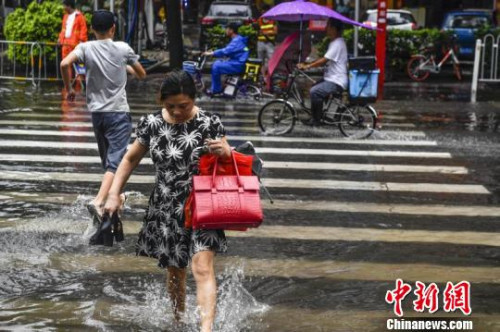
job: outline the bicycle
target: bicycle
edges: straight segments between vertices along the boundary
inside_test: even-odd
[[[301,112],[311,116],[312,114],[310,109],[297,86],[296,80],[298,76],[303,76],[314,82],[309,76],[299,69],[295,68],[288,76],[288,84],[286,89],[281,98],[275,99],[265,104],[260,110],[258,116],[258,124],[263,133],[271,135],[281,135],[286,134],[292,131],[296,122],[299,118],[297,113]],[[321,123],[328,126],[338,126],[339,130],[345,137],[356,138],[367,138],[373,133],[378,116],[375,110],[372,106],[362,103],[357,104],[353,103],[343,103],[342,96],[330,95],[324,104]],[[300,107],[296,108],[290,100],[294,101]]]
[[[412,80],[419,82],[426,80],[431,73],[439,74],[443,65],[450,59],[451,59],[453,65],[454,73],[458,80],[462,79],[460,64],[455,52],[456,45],[454,41],[456,38],[452,38],[450,45],[447,49],[445,54],[439,63],[436,62],[436,49],[435,45],[430,45],[421,49],[421,54],[413,55],[407,63],[407,73]]]
[[[250,78],[245,78],[245,73],[242,75],[228,75],[225,80],[224,87],[224,98],[235,99],[247,99],[249,98],[259,100],[267,94],[262,92],[262,82],[250,75]],[[206,86],[203,80],[203,70],[206,63],[206,56],[200,55],[196,61],[183,61],[183,69],[192,76],[197,90],[200,95],[206,92]],[[255,60],[248,59],[247,63]]]

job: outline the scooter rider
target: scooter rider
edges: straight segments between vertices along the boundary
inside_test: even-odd
[[[216,60],[212,67],[212,79],[211,90],[206,93],[213,95],[220,95],[222,91],[221,74],[240,74],[244,71],[246,62],[249,56],[249,49],[247,45],[248,38],[238,35],[237,32],[239,24],[235,22],[230,22],[226,28],[226,35],[232,39],[226,47],[212,51],[203,52],[202,56],[207,55],[217,57],[215,58],[227,57],[227,60]]]

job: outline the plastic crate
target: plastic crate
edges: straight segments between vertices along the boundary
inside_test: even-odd
[[[380,71],[378,69],[370,71],[360,70],[349,70],[349,97],[351,102],[360,102],[364,103],[376,101],[378,94],[378,79]]]
[[[193,61],[183,61],[183,70],[192,75],[196,74],[197,70],[197,62]]]

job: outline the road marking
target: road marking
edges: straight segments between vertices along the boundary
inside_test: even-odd
[[[302,179],[290,179],[268,178],[263,180],[264,184],[270,188],[289,188],[312,189],[345,190],[381,191],[392,192],[422,192],[445,193],[480,194],[491,194],[484,186],[480,185],[445,184],[441,183],[413,183],[375,182],[324,180]],[[85,173],[40,172],[1,171],[0,176],[0,180],[49,181],[80,182],[101,182],[103,174]],[[153,184],[155,177],[148,175],[132,175],[127,183],[142,184]]]
[[[389,172],[400,172],[423,173],[459,174],[468,174],[468,170],[464,167],[444,166],[427,166],[409,165],[377,164],[340,163],[302,162],[285,162],[267,161],[263,164],[265,168],[295,169],[310,170],[332,170],[355,171]]]
[[[229,135],[226,137],[230,140],[236,140],[241,141],[245,140],[271,142],[296,143],[314,143],[331,144],[382,145],[386,145],[390,146],[395,145],[418,146],[437,146],[437,141],[413,140],[376,139],[369,139],[361,140],[345,138],[340,138],[290,137],[263,136],[241,135]],[[0,128],[0,134],[7,135],[28,135],[51,136],[71,136],[94,137],[94,133],[90,130],[80,131],[66,131],[44,130],[13,129],[11,128]]]
[[[235,136],[229,135],[228,140],[246,140],[255,141],[272,142],[295,143],[318,143],[331,144],[335,143],[340,144],[348,144],[371,145],[396,145],[419,146],[437,146],[437,141],[415,140],[375,139],[364,139],[334,138],[312,137],[291,137],[287,136],[283,137],[269,136],[259,136],[239,135]]]
[[[301,179],[289,179],[267,178],[262,180],[266,187],[277,188],[290,188],[313,189],[346,190],[382,191],[393,192],[422,192],[445,193],[480,194],[491,194],[483,185],[467,185],[455,184],[433,183],[401,183],[391,182],[349,181],[327,180]]]
[[[286,162],[269,161],[265,162],[265,169],[286,169],[319,170],[332,170],[355,171],[380,172],[400,172],[423,173],[460,174],[468,174],[466,167],[442,166],[419,166],[397,165],[387,164],[389,165],[369,164],[345,163],[321,163],[311,162],[307,163],[295,162]],[[76,163],[101,164],[100,157],[86,156],[45,155],[19,154],[0,154],[0,161],[44,162],[57,163]],[[141,160],[141,164],[154,164],[150,158],[146,157]]]
[[[80,122],[70,121],[66,122],[60,121],[22,121],[4,120],[0,120],[0,125],[5,125],[28,126],[37,126],[60,127],[69,127],[67,128],[73,127],[90,128],[93,126],[91,122]],[[261,130],[255,126],[224,126],[225,129],[229,131],[238,131],[238,130],[250,132],[257,132]]]
[[[256,153],[269,154],[304,155],[341,156],[384,157],[431,158],[451,159],[451,154],[446,152],[424,152],[402,151],[382,151],[360,150],[346,150],[324,149],[302,149],[280,148],[264,148],[256,147]],[[97,144],[92,142],[87,143],[83,142],[66,142],[44,141],[7,140],[0,140],[0,147],[15,147],[55,149],[88,149],[97,150]]]
[[[42,136],[65,136],[70,137],[74,136],[79,137],[94,137],[94,132],[89,130],[79,131],[69,131],[63,130],[65,131],[43,130],[13,129],[7,128],[0,128],[0,135],[19,135]]]
[[[226,236],[231,237],[246,238],[251,237],[260,239],[265,238],[296,240],[321,241],[356,241],[379,242],[395,243],[400,242],[407,243],[411,242],[416,243],[440,243],[470,245],[479,245],[496,247],[500,247],[500,233],[469,231],[452,231],[418,230],[384,229],[338,227],[263,225],[258,228],[251,229],[246,232],[230,231],[226,231]],[[47,223],[41,225],[28,222],[24,223],[20,222],[19,225],[13,228],[19,231],[30,231],[33,227],[37,232],[52,231],[52,227],[58,227],[57,231],[63,233],[78,234],[82,232],[81,228],[87,226],[83,223],[76,225],[73,223],[68,224],[62,223],[55,224]],[[127,234],[137,234],[142,226],[142,222],[125,222],[123,231]],[[11,227],[0,228],[0,231],[9,231]]]
[[[291,210],[322,211],[361,213],[375,213],[392,214],[415,215],[450,216],[477,217],[500,217],[500,207],[473,205],[468,206],[460,205],[455,206],[451,205],[431,204],[385,204],[361,202],[361,203],[354,202],[332,201],[304,201],[282,200],[274,200],[274,204],[269,204],[266,200],[262,200],[263,206],[267,209]]]
[[[315,279],[321,276],[326,279],[339,280],[392,281],[400,277],[406,281],[415,281],[444,283],[448,281],[455,282],[465,280],[472,282],[500,283],[500,267],[478,267],[448,266],[418,263],[406,264],[375,263],[369,262],[348,262],[336,260],[317,261],[313,260],[288,258],[280,259],[264,259],[240,257],[233,257],[222,255],[217,257],[215,264],[218,271],[223,271],[225,266],[241,266],[244,270],[245,277],[258,277]],[[56,269],[66,271],[96,270],[106,273],[137,273],[144,272],[159,273],[156,260],[145,257],[122,254],[117,253],[112,255],[108,255],[101,252],[97,255],[88,255],[77,253],[72,254],[66,253],[55,253],[50,256],[50,266]]]
[[[83,121],[92,119],[90,114],[83,114],[79,115],[71,114],[66,114],[62,113],[58,114],[34,113],[30,112],[14,112],[6,114],[6,117],[11,118],[21,118],[25,119],[30,118],[49,119],[56,120],[62,120]],[[222,120],[224,124],[233,123],[237,123],[252,124],[257,125],[257,118],[238,118],[222,116]],[[383,122],[382,127],[410,128],[414,128],[417,126],[413,123],[391,122]]]
[[[500,217],[500,207],[485,205],[453,205],[431,204],[393,204],[340,201],[306,201],[284,200],[274,200],[272,205],[267,199],[262,199],[262,207],[267,210],[306,211],[324,211],[358,213],[367,213],[401,215],[444,216],[469,217]],[[0,193],[0,200],[11,200],[23,202],[38,203],[53,203],[71,205],[81,196],[77,194],[61,193],[39,192],[31,194],[23,192],[17,192],[5,191]],[[149,197],[136,192],[128,191],[130,204],[136,207],[147,207]]]
[[[61,127],[80,127],[85,128],[92,127],[92,122],[76,122],[70,121],[66,122],[56,121],[32,121],[0,120],[0,125],[4,125],[29,126],[38,126]],[[386,134],[390,135],[395,134],[409,136],[421,137],[425,137],[427,135],[421,131],[402,131],[398,130],[394,131],[389,131],[385,130],[380,132],[382,134]],[[260,129],[256,126],[225,126],[225,129],[229,131],[239,131],[237,130],[252,132],[260,132]]]
[[[460,231],[427,231],[417,230],[375,229],[359,228],[295,226],[269,226],[265,225],[247,232],[227,232],[226,234],[231,237],[246,237],[289,239],[308,240],[341,241],[396,242],[435,243],[442,243],[472,245],[480,245],[500,247],[500,233]]]
[[[452,154],[445,152],[423,152],[401,151],[374,151],[352,150],[340,150],[322,149],[276,148],[256,148],[258,153],[267,154],[276,154],[299,155],[308,155],[351,156],[380,157],[403,157],[426,158],[439,158],[450,159]]]

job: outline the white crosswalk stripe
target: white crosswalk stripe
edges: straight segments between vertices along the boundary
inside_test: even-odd
[[[70,115],[62,116],[59,114],[46,114],[42,113],[22,112],[14,112],[6,115],[8,119],[9,118],[21,118],[25,119],[36,118],[42,119],[61,120],[63,117],[66,121],[70,120],[77,121],[90,121],[91,117],[91,114]],[[241,123],[257,125],[257,119],[253,118],[248,118],[244,119],[240,118],[223,116],[224,123],[235,123],[233,122]],[[411,128],[416,128],[415,124],[407,122],[388,122],[384,121],[383,126],[384,128],[388,127]],[[391,116],[385,116],[384,120],[390,119],[395,120],[405,120],[405,117]]]
[[[327,200],[329,201],[313,200],[308,201],[300,200],[279,200],[275,199],[272,203],[264,199],[262,202],[262,207],[267,210],[302,211],[312,211],[362,213],[397,215],[403,215],[461,217],[500,217],[500,207],[473,205],[465,205],[421,204],[373,203]],[[39,194],[28,194],[8,191],[0,192],[0,200],[18,201],[34,203],[44,203],[57,202],[65,205],[69,205],[77,199],[77,194],[43,192]],[[149,197],[145,197],[133,198],[134,204],[141,206],[147,206]],[[309,218],[313,219],[316,217],[312,216]]]
[[[441,173],[442,174],[468,174],[466,167],[442,166],[419,166],[401,165],[387,164],[383,165],[379,164],[334,163],[316,162],[282,162],[268,161],[264,163],[267,170],[276,168],[283,169],[322,170],[364,171],[381,172]],[[84,156],[43,155],[4,154],[0,156],[0,161],[48,162],[55,163],[72,163],[101,164],[100,157]],[[141,164],[153,165],[151,158],[146,157],[141,160]]]
[[[359,150],[313,149],[287,148],[263,148],[257,147],[256,149],[257,153],[267,154],[290,155],[307,155],[330,156],[352,156],[375,157],[390,157],[423,158],[435,158],[450,159],[452,154],[445,152],[425,152],[403,151],[381,151]],[[94,143],[68,142],[44,141],[7,140],[2,140],[0,143],[0,147],[15,147],[34,148],[57,149],[89,149],[96,150],[98,146]]]
[[[310,143],[331,144],[354,145],[368,145],[407,146],[437,146],[437,141],[415,140],[378,139],[369,139],[363,140],[339,138],[290,137],[269,137],[261,136],[239,135],[229,135],[226,137],[230,140],[246,140],[255,141],[293,143]],[[48,136],[71,136],[94,137],[94,133],[89,129],[78,131],[66,130],[62,131],[48,130],[24,129],[0,128],[0,134],[5,135],[25,135]],[[133,133],[131,137],[136,137]]]
[[[403,183],[356,181],[321,180],[303,179],[290,179],[266,178],[263,181],[266,186],[272,188],[286,188],[317,189],[346,190],[358,190],[377,191],[424,192],[448,193],[491,194],[483,185],[470,185],[435,183]],[[28,173],[13,171],[3,171],[0,175],[1,180],[53,181],[78,182],[100,182],[103,175],[91,173],[80,173],[76,174],[56,172],[32,172]],[[154,176],[138,175],[132,175],[127,183],[136,184],[151,184],[155,183]]]

